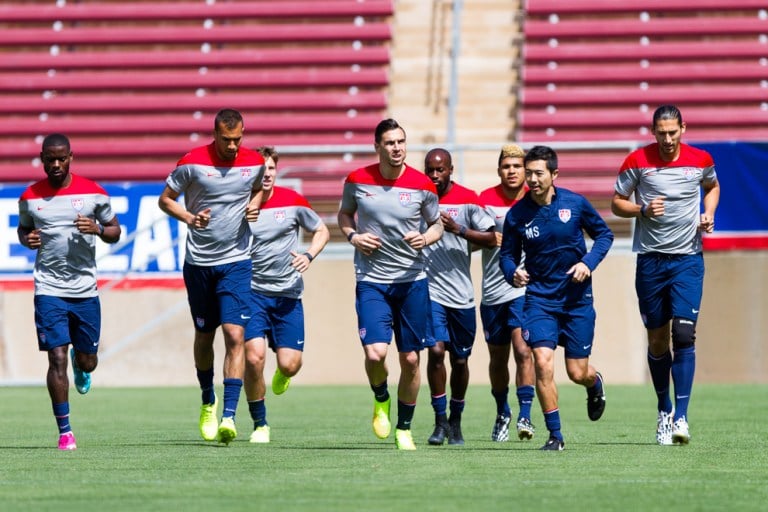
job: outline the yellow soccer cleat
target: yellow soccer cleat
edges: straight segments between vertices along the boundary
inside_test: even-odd
[[[406,430],[396,429],[395,440],[396,446],[398,450],[417,450],[415,445],[412,437],[411,430]]]
[[[372,425],[373,430],[376,436],[381,439],[384,439],[388,437],[391,431],[391,425],[389,417],[390,413],[391,397],[386,400],[387,401],[381,402],[374,400],[374,407]]]
[[[265,444],[270,442],[270,427],[267,425],[256,427],[256,429],[252,433],[249,440],[250,443]]]
[[[290,378],[284,375],[279,368],[276,368],[272,381],[272,390],[275,395],[280,395],[284,393],[288,388],[290,384]]]
[[[206,441],[214,441],[216,438],[219,426],[216,418],[218,401],[215,396],[213,404],[203,404],[200,411],[199,428],[202,438]]]
[[[236,438],[237,434],[235,425],[233,417],[223,417],[218,428],[218,433],[217,437],[218,441],[227,445]]]

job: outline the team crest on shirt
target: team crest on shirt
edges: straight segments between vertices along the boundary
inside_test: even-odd
[[[446,209],[446,213],[452,218],[456,219],[459,215],[459,208],[455,207],[450,207]]]
[[[242,168],[240,171],[241,177],[244,181],[245,180],[249,179],[252,175],[252,170],[249,168]]]
[[[285,210],[278,210],[273,213],[274,218],[275,222],[280,223],[284,222],[286,218],[286,214]]]
[[[571,218],[571,210],[569,209],[559,209],[558,211],[560,222],[567,223]]]
[[[695,178],[696,170],[691,168],[686,168],[683,170],[683,174],[686,179],[690,181],[691,180]]]
[[[400,192],[399,195],[399,200],[400,204],[405,206],[411,202],[411,193],[407,192]]]
[[[80,198],[75,198],[71,199],[71,202],[73,209],[79,212],[84,208],[84,199]]]
[[[522,336],[524,340],[524,341],[528,341],[530,337],[530,333],[528,329],[524,329],[522,332]]]

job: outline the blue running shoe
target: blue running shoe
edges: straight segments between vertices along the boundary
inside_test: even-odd
[[[75,386],[77,390],[80,394],[86,394],[90,390],[91,384],[91,377],[90,373],[82,371],[79,369],[76,363],[74,348],[70,348],[70,356],[72,364]]]

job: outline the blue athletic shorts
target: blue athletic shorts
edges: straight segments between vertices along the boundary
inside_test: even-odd
[[[523,308],[525,301],[525,296],[520,296],[511,301],[493,305],[488,305],[480,304],[480,311],[481,319],[484,329],[484,337],[486,342],[491,345],[509,345],[511,342],[512,331],[516,328],[522,328],[522,322]]]
[[[638,254],[635,279],[635,285],[642,320],[646,328],[653,329],[663,326],[673,318],[684,318],[697,322],[703,292],[704,262],[702,253],[691,255],[668,255],[656,253]]]
[[[80,298],[64,298],[41,295],[34,296],[35,320],[39,351],[49,351],[56,347],[71,343],[78,352],[89,354],[97,354],[99,343],[101,322],[100,301],[98,297]]]
[[[362,344],[366,345],[380,342],[391,343],[393,334],[399,352],[419,351],[428,346],[427,333],[430,305],[427,278],[411,282],[386,284],[358,281],[356,285],[356,306],[359,334]]]
[[[524,310],[523,322],[524,327],[522,332],[523,338],[531,348],[544,347],[549,347],[554,350],[559,345],[565,348],[565,357],[571,359],[579,359],[589,357],[593,344],[596,315],[592,302],[563,306],[552,306],[527,295]]]
[[[183,276],[187,291],[191,314],[194,322],[195,329],[201,332],[211,332],[223,323],[245,326],[250,318],[250,301],[251,263],[250,259],[236,262],[212,266],[199,266],[185,262],[183,268]]]
[[[461,309],[448,307],[431,300],[431,316],[427,339],[430,346],[443,341],[447,348],[452,354],[461,359],[465,359],[471,355],[476,333],[476,313],[474,307]]]
[[[268,296],[255,291],[251,290],[251,318],[247,324],[245,331],[245,339],[248,340],[259,337],[268,339],[270,347],[274,350],[278,348],[289,348],[303,351],[305,334],[304,325],[304,314],[302,300],[293,298]]]

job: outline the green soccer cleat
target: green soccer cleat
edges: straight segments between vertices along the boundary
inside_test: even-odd
[[[272,390],[275,395],[280,395],[284,393],[288,388],[290,384],[290,377],[285,376],[278,367],[275,371],[272,381]]]
[[[374,400],[374,410],[373,414],[372,427],[375,434],[379,439],[384,439],[388,437],[391,431],[391,425],[389,417],[390,413],[391,397],[386,400],[387,401],[381,402]]]
[[[415,445],[412,437],[411,430],[406,430],[396,429],[395,438],[395,442],[397,450],[410,450],[408,451],[417,450]]]
[[[219,426],[216,417],[218,400],[214,396],[214,403],[210,404],[202,404],[200,411],[199,428],[202,438],[206,441],[215,441],[218,431]]]
[[[90,373],[80,370],[76,363],[74,348],[70,348],[70,356],[72,364],[75,386],[77,390],[80,394],[86,394],[90,390],[91,384],[91,377]]]
[[[237,434],[235,425],[233,417],[223,417],[218,428],[218,433],[217,437],[218,441],[222,443],[227,445],[236,438]]]
[[[270,428],[268,425],[264,425],[255,428],[249,439],[249,443],[266,444],[270,442]]]

